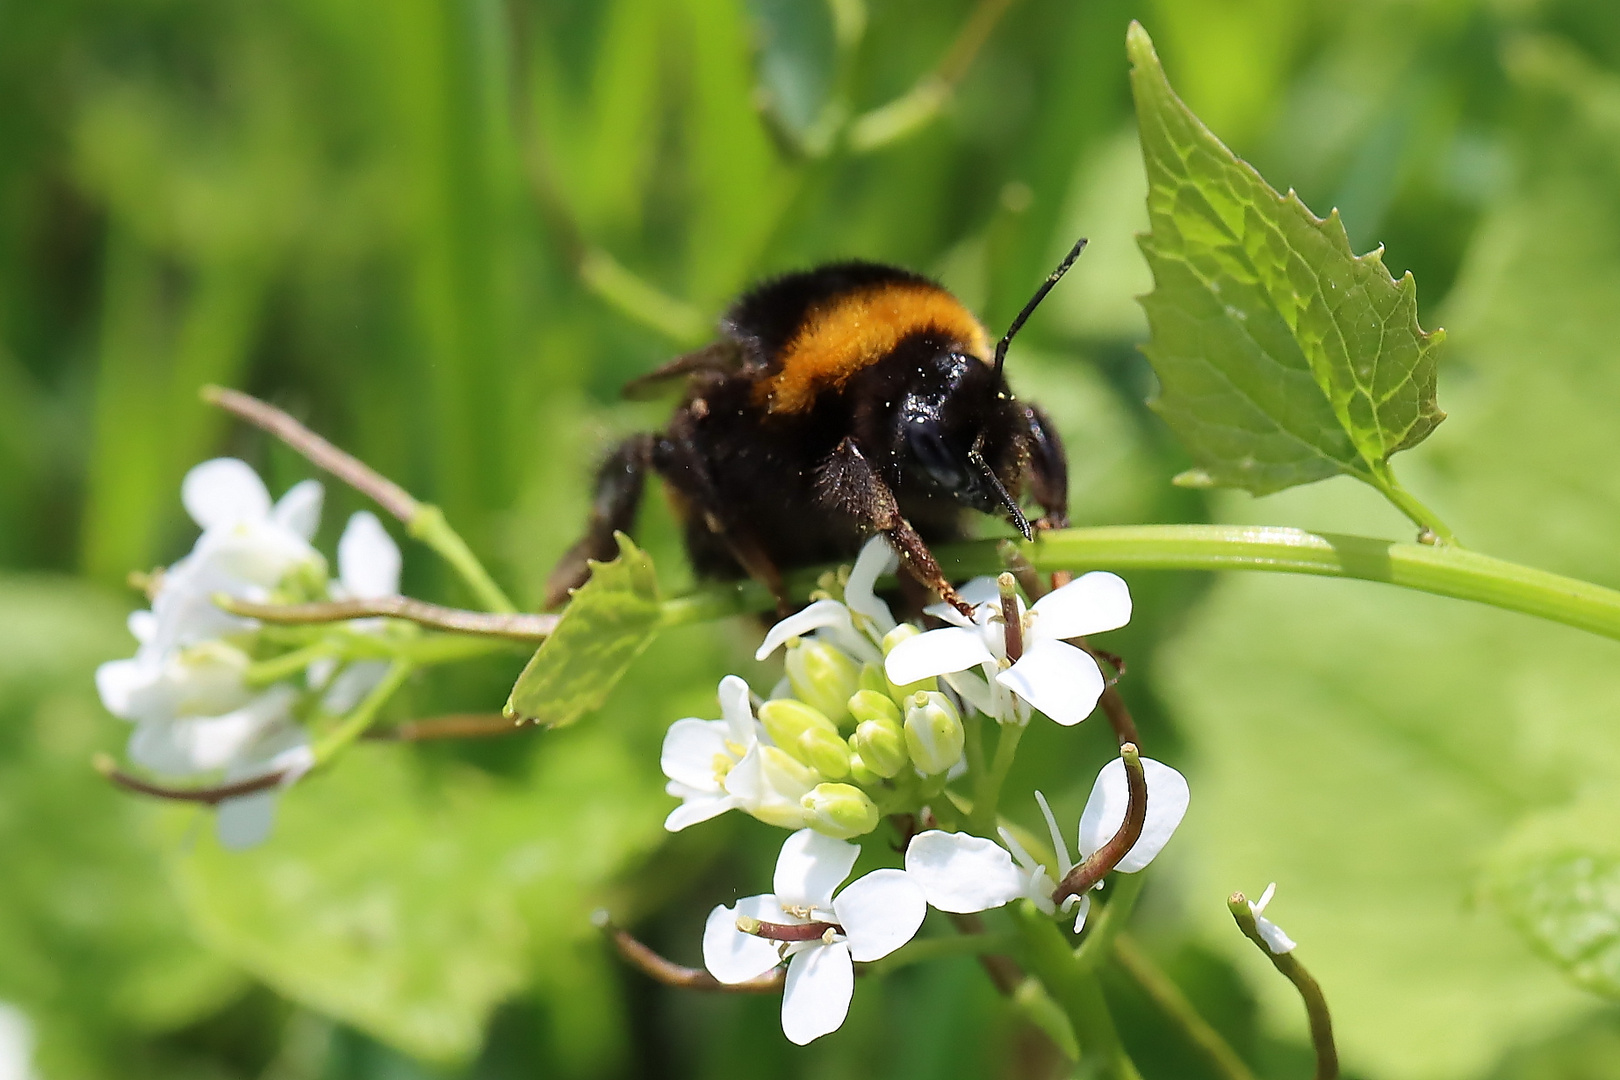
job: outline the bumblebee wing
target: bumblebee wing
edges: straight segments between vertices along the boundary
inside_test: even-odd
[[[730,339],[722,339],[700,349],[678,356],[650,372],[626,383],[622,389],[622,396],[629,400],[647,400],[659,396],[670,382],[682,380],[691,375],[709,372],[734,372],[742,366],[743,354],[738,342]]]

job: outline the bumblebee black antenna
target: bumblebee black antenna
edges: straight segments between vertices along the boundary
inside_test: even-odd
[[[994,357],[994,368],[997,375],[1002,372],[1006,352],[1013,338],[1036,308],[1071,267],[1088,243],[1088,238],[1082,237],[1076,243],[1057,268],[1048,276],[1012,322],[1004,337],[997,344]]]

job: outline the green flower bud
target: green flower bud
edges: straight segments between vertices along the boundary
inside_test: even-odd
[[[790,697],[766,701],[758,711],[758,718],[774,743],[791,752],[806,731],[817,730],[838,736],[837,726],[820,710],[802,701]]]
[[[839,839],[849,839],[871,832],[879,823],[879,814],[875,803],[860,789],[848,784],[836,783],[821,783],[803,797],[801,803],[806,816],[806,824],[824,834]]]
[[[881,664],[867,663],[861,669],[859,685],[862,690],[872,690],[887,695],[889,691],[889,684]]]
[[[819,774],[834,780],[844,779],[850,772],[850,748],[836,731],[828,732],[818,729],[809,729],[801,734],[796,744],[790,751],[794,757],[815,769]]]
[[[853,659],[840,650],[826,643],[808,639],[788,651],[786,659],[786,673],[796,697],[816,708],[837,723],[847,718],[846,703],[859,687],[860,669]]]
[[[868,689],[862,689],[850,697],[847,707],[857,724],[868,720],[883,719],[893,720],[897,725],[903,721],[903,716],[899,708],[887,692]]]
[[[749,807],[748,812],[757,819],[774,826],[795,830],[805,827],[808,823],[802,801],[821,781],[820,776],[812,769],[798,761],[777,746],[759,746],[763,776],[768,795]]]
[[[909,701],[905,722],[905,741],[912,760],[924,775],[935,775],[947,772],[961,758],[965,740],[965,732],[958,711],[944,695],[936,692],[916,692]]]
[[[864,720],[858,725],[850,740],[851,746],[870,770],[885,778],[895,776],[910,764],[907,746],[907,736],[896,711],[895,717],[882,716]]]
[[[850,778],[855,783],[864,787],[871,787],[881,784],[884,778],[880,776],[869,768],[858,753],[851,753],[849,758]]]

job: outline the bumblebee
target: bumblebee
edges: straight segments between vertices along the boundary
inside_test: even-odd
[[[969,609],[946,580],[928,545],[963,537],[964,509],[999,516],[1024,535],[1067,524],[1067,462],[1055,428],[1038,407],[1015,399],[1004,377],[1005,353],[1014,335],[1083,249],[1083,238],[1041,286],[994,348],[982,324],[942,286],[908,270],[867,262],[835,263],[769,280],[741,296],[721,319],[719,341],[670,361],[626,386],[626,397],[648,397],[672,383],[684,383],[683,395],[665,431],[633,435],[610,452],[598,475],[586,534],[561,558],[548,580],[547,606],[557,606],[589,576],[588,561],[614,557],[614,531],[631,532],[649,471],[661,477],[684,528],[685,545],[698,575],[715,579],[754,578],[788,610],[783,570],[854,558],[866,538],[879,531],[889,538],[911,577],[966,613]],[[1026,495],[1042,511],[1033,526],[1020,505]]]

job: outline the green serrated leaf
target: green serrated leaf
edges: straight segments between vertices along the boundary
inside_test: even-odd
[[[1620,997],[1620,803],[1611,796],[1590,798],[1565,808],[1535,815],[1515,832],[1493,859],[1488,881],[1501,907],[1538,951],[1582,987],[1605,996]]]
[[[652,641],[660,626],[661,612],[652,560],[622,534],[616,534],[621,556],[610,563],[591,562],[592,574],[587,583],[574,594],[553,634],[540,646],[516,681],[504,711],[509,718],[556,727],[569,724],[599,707],[633,662]]]
[[[1398,489],[1387,467],[1388,457],[1423,440],[1444,417],[1435,402],[1436,351],[1444,332],[1423,333],[1417,322],[1415,283],[1409,273],[1396,283],[1376,252],[1356,257],[1336,212],[1319,219],[1291,192],[1282,196],[1224,146],[1180,100],[1169,85],[1146,31],[1133,22],[1127,39],[1146,172],[1151,230],[1140,242],[1155,278],[1155,291],[1143,299],[1152,336],[1145,350],[1162,384],[1154,404],[1214,483],[1262,494],[1340,474],[1351,474],[1391,494]]]

